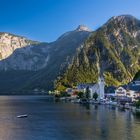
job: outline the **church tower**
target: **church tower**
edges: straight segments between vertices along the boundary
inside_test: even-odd
[[[103,75],[99,75],[98,81],[99,89],[99,99],[104,99],[105,95],[104,97],[104,79]]]
[[[99,63],[97,64],[98,70],[98,89],[99,87],[98,91],[99,99],[104,99],[105,98],[104,93],[105,81],[104,83],[103,70],[101,68],[100,64]]]

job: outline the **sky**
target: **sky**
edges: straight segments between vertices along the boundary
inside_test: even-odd
[[[45,42],[51,42],[57,39],[59,36],[68,31],[75,30],[80,24],[85,25],[91,29],[91,30],[95,30],[106,22],[110,18],[113,16],[128,14],[132,15],[139,19],[140,19],[140,0],[0,0],[0,32],[8,32],[19,35],[24,36],[30,39]]]

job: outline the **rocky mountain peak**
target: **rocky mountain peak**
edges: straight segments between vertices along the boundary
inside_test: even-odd
[[[1,32],[0,33],[0,60],[2,60],[10,56],[16,49],[31,45],[32,41],[29,40],[23,37],[14,35],[9,33]]]
[[[121,23],[125,22],[136,21],[134,22],[138,21],[140,21],[131,15],[119,15],[121,16],[116,16],[112,17],[109,21],[120,22]]]
[[[84,25],[79,25],[76,30],[77,31],[91,31],[89,28]]]
[[[107,32],[111,32],[112,33],[116,35],[114,36],[118,36],[118,34],[121,39],[122,37],[122,32],[123,30],[124,34],[128,34],[132,37],[138,37],[139,39],[140,31],[140,20],[130,15],[121,15],[119,16],[115,16],[109,19],[107,23],[105,23],[103,27]],[[111,35],[109,34],[108,34],[109,36]]]

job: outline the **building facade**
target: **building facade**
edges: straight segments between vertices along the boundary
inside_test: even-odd
[[[92,84],[88,83],[90,84],[79,84],[77,87],[78,91],[83,91],[85,93],[86,92],[86,88],[88,87],[90,91],[90,99],[92,99],[94,94],[97,93],[98,95],[98,99],[104,99],[105,95],[104,93],[104,89],[105,85],[104,87],[105,84],[103,76],[99,76],[98,81],[98,83]]]
[[[99,97],[100,99],[104,99],[105,95],[104,92],[105,84],[103,76],[99,76],[98,80],[99,90]]]

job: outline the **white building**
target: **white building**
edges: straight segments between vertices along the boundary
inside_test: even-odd
[[[92,98],[95,92],[96,93],[98,94],[98,99],[104,99],[105,95],[104,97],[104,83],[105,85],[103,76],[99,76],[98,81],[98,83],[93,85],[94,86],[90,87],[90,92],[91,90],[90,94]]]
[[[121,87],[120,87],[116,89],[115,92],[115,96],[126,96],[127,94],[127,92],[125,88]]]
[[[113,90],[114,94],[117,98],[124,98],[122,97],[127,98],[131,98],[133,102],[134,99],[135,101],[135,99],[140,97],[140,81],[133,81],[129,83],[130,84],[120,86],[117,88]],[[112,89],[112,87],[110,87],[104,92],[108,93],[104,96],[108,96],[111,95],[110,93],[110,89]],[[112,93],[112,90],[111,91]],[[113,92],[112,94],[113,95]]]
[[[136,98],[136,94],[135,91],[131,90],[127,90],[127,92],[126,96],[132,99],[133,102],[134,98]]]
[[[86,88],[89,87],[90,93],[90,97],[92,100],[94,93],[97,93],[98,95],[98,99],[104,99],[105,95],[104,97],[104,83],[105,85],[103,76],[99,76],[98,81],[98,83],[94,84],[81,84],[77,86],[77,89],[80,91],[86,92]]]
[[[104,99],[105,95],[104,97],[104,90],[105,84],[103,76],[99,76],[98,82],[99,88],[99,97],[100,99]]]

